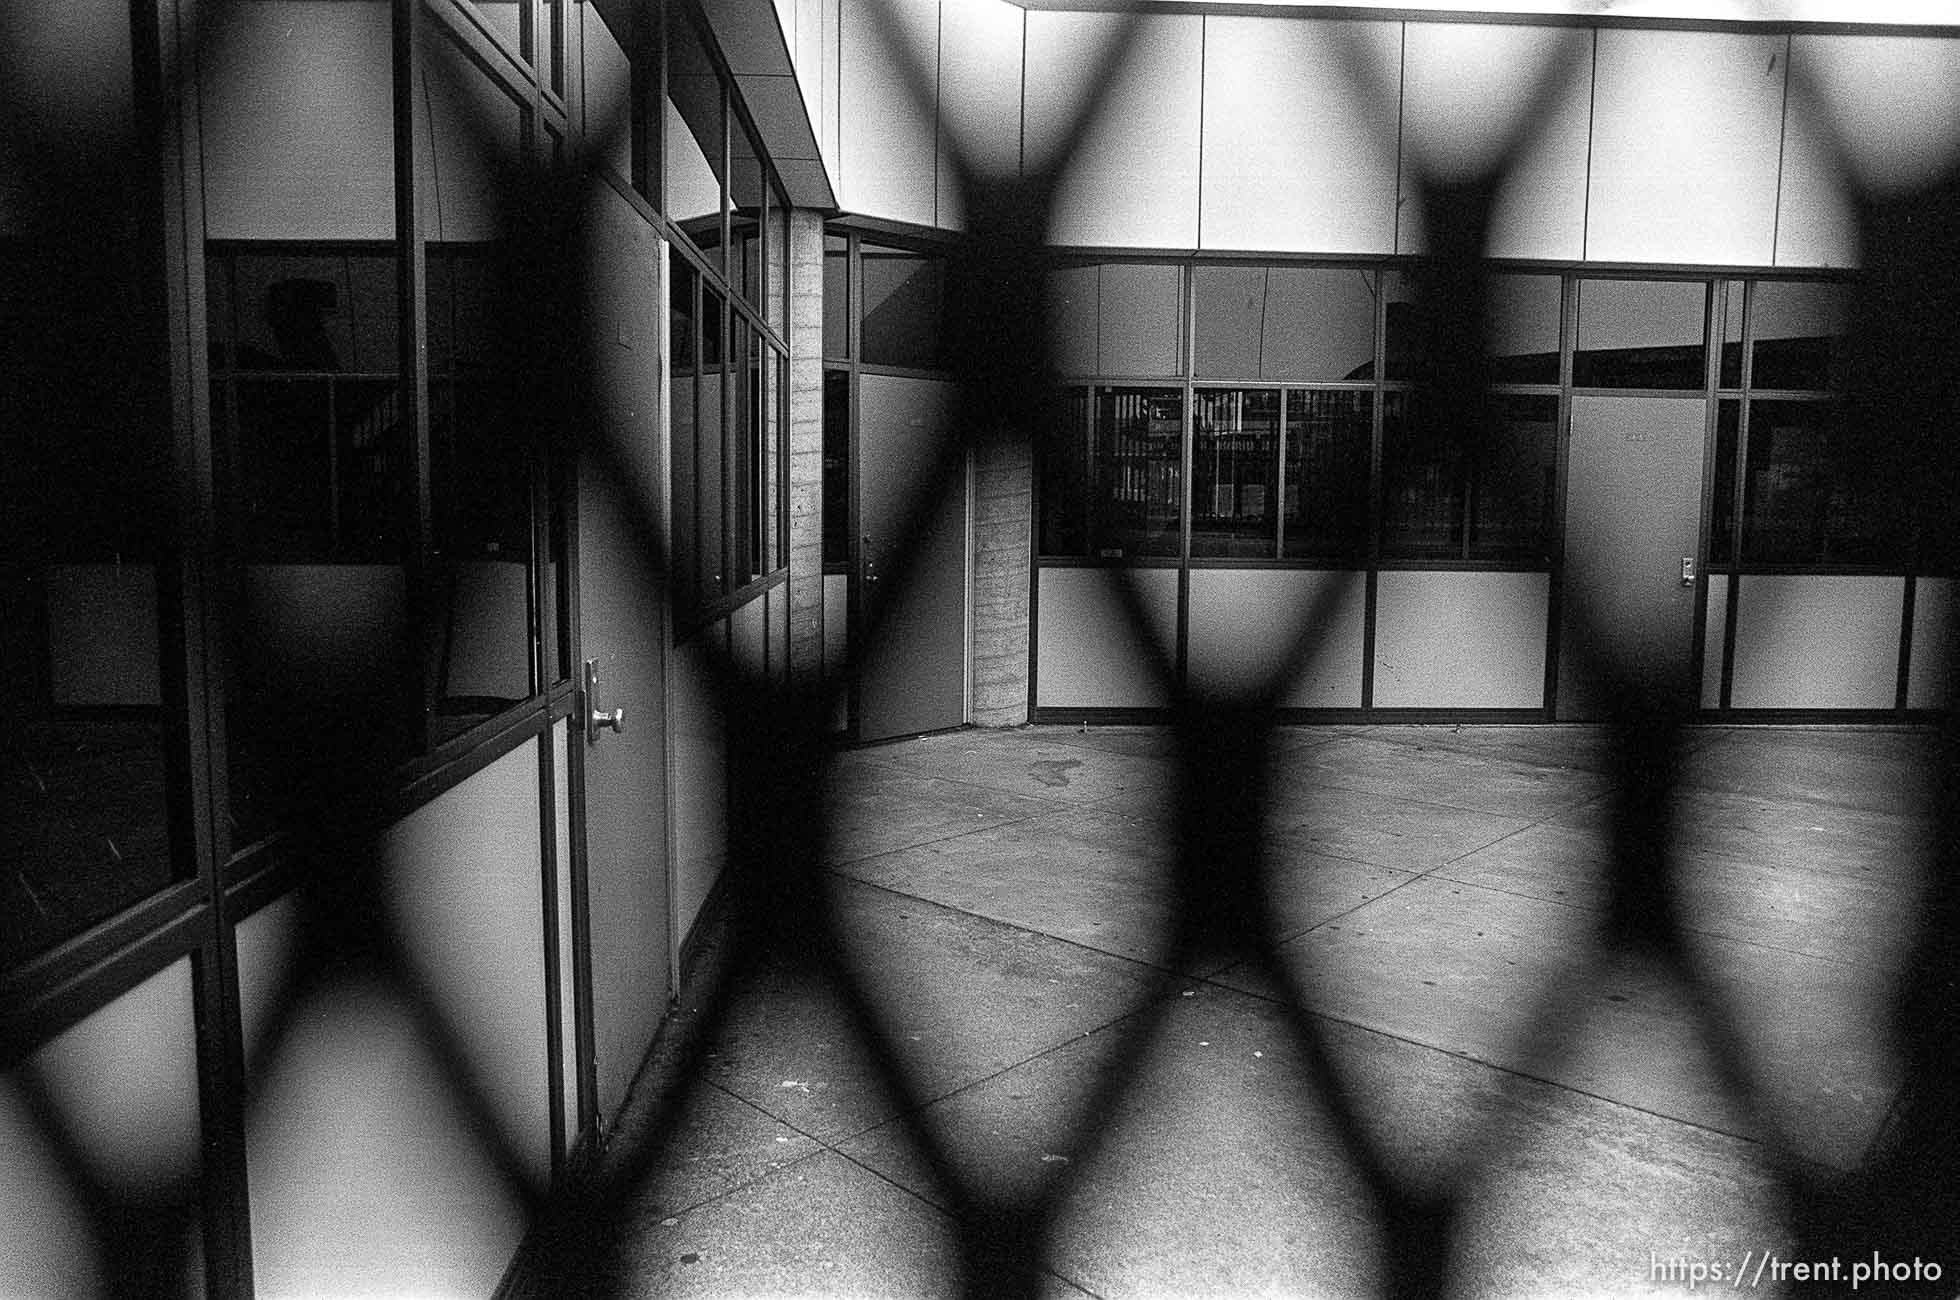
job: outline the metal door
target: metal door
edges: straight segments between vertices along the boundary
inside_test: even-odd
[[[577,570],[581,659],[596,664],[597,684],[582,697],[573,735],[582,755],[593,1046],[598,1104],[604,1114],[615,1114],[666,1005],[670,979],[671,903],[667,865],[664,665],[666,594],[642,529],[649,508],[663,516],[665,501],[647,501],[647,493],[664,493],[661,340],[666,301],[664,249],[644,220],[602,185],[594,213],[593,337],[602,341],[606,368],[596,399],[603,422],[616,433],[609,458],[588,452],[579,463]],[[581,726],[594,708],[624,714],[618,729]]]
[[[934,504],[910,562],[918,566],[902,597],[895,591],[911,500],[927,483],[949,437],[949,415],[956,400],[956,387],[949,382],[884,375],[859,375],[857,461],[859,539],[854,628],[857,646],[866,646],[857,683],[858,739],[873,740],[957,726],[966,719],[966,660],[967,488],[963,469]],[[874,644],[861,635],[888,600],[896,600]]]
[[[1694,632],[1702,563],[1700,528],[1707,405],[1699,398],[1580,396],[1573,399],[1567,482],[1564,567],[1556,714],[1561,720],[1598,718],[1604,702],[1589,695],[1584,664],[1589,653],[1604,653],[1628,664],[1657,699],[1691,701],[1697,685],[1698,657]]]

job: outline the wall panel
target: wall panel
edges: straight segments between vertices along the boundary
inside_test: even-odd
[[[1198,193],[1202,18],[1178,15],[1142,18],[1124,66],[1116,72],[1078,151],[1065,168],[1047,238],[1054,244],[1179,248],[1195,248],[1198,241]],[[1028,166],[1042,166],[1063,147],[1095,79],[1107,69],[1106,59],[1113,37],[1129,20],[1127,15],[1032,11],[1027,14],[1025,141]]]
[[[1441,180],[1467,179],[1499,157],[1522,126],[1522,156],[1500,194],[1491,232],[1493,257],[1578,259],[1583,252],[1592,83],[1592,33],[1582,30],[1412,21],[1406,25],[1402,93],[1402,148],[1396,252],[1423,252],[1427,247],[1417,181],[1419,172]]]
[[[1960,41],[1934,38],[1803,34],[1792,37],[1792,88],[1779,207],[1776,260],[1778,266],[1856,266],[1860,252],[1848,181],[1884,194],[1928,181],[1960,157]],[[1839,170],[1839,142],[1850,177]]]
[[[542,829],[540,825],[537,742],[532,740],[409,815],[383,835],[381,850],[392,921],[417,971],[467,1059],[467,1064],[501,1129],[501,1136],[540,1185],[549,1179],[550,1141],[542,896]]]
[[[963,200],[951,157],[956,144],[967,165],[989,177],[1010,178],[1019,173],[1021,141],[1022,58],[1025,10],[1004,0],[943,0],[940,6],[939,79],[940,136],[937,187],[937,222],[944,229],[964,228]]]
[[[310,1295],[490,1295],[520,1242],[524,1213],[454,1101],[457,1090],[401,998],[358,976],[318,992],[294,1009],[291,1035],[254,1071],[254,1105],[247,1122],[247,1169],[252,1211],[252,1261],[256,1294],[267,1297]]]
[[[1036,640],[1037,707],[1161,707],[1169,704],[1170,692],[1151,667],[1157,655],[1147,649],[1130,622],[1115,585],[1120,571],[1084,568],[1052,568],[1039,570]],[[1173,569],[1141,569],[1126,571],[1136,583],[1155,638],[1167,658],[1175,654],[1178,574]]]
[[[1904,578],[1897,577],[1750,574],[1740,580],[1733,661],[1732,707],[1751,709],[1888,709],[1895,705]]]
[[[1595,97],[1585,256],[1591,260],[1675,263],[1767,263],[1772,257],[1786,64],[1784,36],[1605,28],[1598,32]]]
[[[1211,17],[1205,21],[1202,246],[1209,249],[1386,253],[1394,250],[1401,24]]]
[[[1322,638],[1319,650],[1287,684],[1276,702],[1286,708],[1359,708],[1362,700],[1365,578],[1363,574],[1270,569],[1262,570],[1199,569],[1190,574],[1189,649],[1188,671],[1194,685],[1209,692],[1230,693],[1258,689],[1286,662],[1299,638],[1310,633]],[[1329,601],[1326,617],[1311,630],[1302,624],[1309,605],[1320,598]]]
[[[1385,571],[1378,578],[1373,704],[1382,708],[1538,708],[1544,705],[1544,676],[1550,578],[1544,573]]]
[[[1727,638],[1727,596],[1730,578],[1728,574],[1709,574],[1706,585],[1705,632],[1700,703],[1703,708],[1719,708],[1724,651]]]
[[[858,214],[928,225],[934,221],[936,201],[937,4],[930,0],[898,0],[887,8],[867,0],[843,0],[841,13],[844,26],[840,71],[840,146],[835,180],[841,207]],[[903,59],[916,75],[908,80]]]
[[[196,1181],[201,1163],[201,1126],[198,1097],[191,960],[178,960],[47,1042],[29,1057],[25,1067],[44,1089],[86,1168],[80,1171],[127,1196],[153,1195],[159,1185],[182,1178]],[[59,1296],[88,1294],[96,1248],[56,1152],[44,1140],[18,1087],[24,1077],[0,1074],[0,1223],[6,1224],[0,1253],[0,1294]],[[182,1243],[185,1264],[195,1270],[202,1243],[195,1231]]]
[[[1907,706],[1914,709],[1945,707],[1950,701],[1950,662],[1954,604],[1954,579],[1920,577],[1915,581],[1914,608],[1911,638]]]

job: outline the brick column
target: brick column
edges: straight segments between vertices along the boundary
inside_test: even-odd
[[[1024,436],[997,440],[981,448],[976,458],[973,533],[973,635],[972,720],[979,726],[1010,727],[1027,723],[1030,668],[1031,525],[1033,486],[1032,443]]]
[[[825,640],[822,549],[823,533],[823,223],[821,215],[805,208],[788,212],[789,290],[787,339],[790,351],[788,360],[790,668],[796,682],[809,683],[821,678]]]

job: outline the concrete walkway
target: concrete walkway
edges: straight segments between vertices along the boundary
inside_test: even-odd
[[[853,953],[924,1106],[916,1118],[978,1187],[1015,1195],[1069,1179],[1048,1262],[1056,1296],[1362,1295],[1379,1289],[1381,1241],[1360,1178],[1307,1077],[1287,1003],[1310,1006],[1357,1101],[1361,1123],[1398,1175],[1430,1185],[1469,1178],[1474,1210],[1457,1274],[1467,1295],[1685,1295],[1675,1260],[1738,1262],[1786,1242],[1756,1125],[1772,1122],[1811,1161],[1852,1167],[1881,1137],[1899,1080],[1886,1014],[1921,883],[1927,825],[1916,809],[1925,734],[1878,729],[1713,729],[1698,732],[1679,805],[1678,854],[1696,958],[1719,993],[1763,1105],[1754,1120],[1719,1082],[1708,1036],[1679,984],[1651,965],[1602,955],[1603,742],[1579,727],[1346,727],[1283,731],[1271,901],[1292,987],[1282,991],[1239,964],[1167,972],[1169,733],[1155,728],[1048,728],[947,734],[842,754],[830,774],[837,846],[829,866]],[[945,1197],[828,994],[797,981],[762,979],[749,989],[686,1108],[681,1142],[633,1208],[631,1262],[644,1295],[949,1295],[958,1274]],[[1125,1071],[1114,1112],[1084,1118],[1082,1109],[1102,1069]],[[1139,1058],[1111,1065],[1152,1009],[1163,1014]]]

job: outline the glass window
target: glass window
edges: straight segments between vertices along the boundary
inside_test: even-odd
[[[725,171],[724,142],[725,111],[720,78],[700,40],[682,10],[675,9],[669,15],[668,99],[666,104],[663,153],[666,214],[703,252],[715,253],[720,249]]]
[[[1749,404],[1742,556],[1745,563],[1823,565],[1895,564],[1904,555],[1903,532],[1910,524],[1898,504],[1907,497],[1879,457],[1852,443],[1842,422],[1842,408],[1829,402],[1754,401]]]
[[[1754,327],[1750,384],[1753,389],[1824,391],[1842,385],[1850,291],[1845,284],[1806,282],[1758,282],[1751,296]]]
[[[1741,387],[1743,325],[1745,313],[1745,287],[1742,282],[1732,282],[1727,285],[1722,310],[1723,328],[1718,386],[1732,389]]]
[[[1555,396],[1498,395],[1492,398],[1493,438],[1488,455],[1470,459],[1468,500],[1470,509],[1468,558],[1536,563],[1547,560],[1553,513],[1557,448],[1558,400]]]
[[[504,263],[494,246],[431,248],[428,261],[445,273],[430,276],[426,315],[431,362],[429,483],[432,515],[424,637],[432,741],[439,743],[532,694],[529,582],[533,564],[532,497],[536,432],[526,421],[530,390],[524,382],[524,338],[504,295]]]
[[[863,360],[866,364],[933,369],[943,364],[944,262],[936,256],[860,242],[861,279],[864,302],[860,336]]]
[[[1055,404],[1057,427],[1041,449],[1041,554],[1114,560],[1143,556],[1176,556],[1180,549],[1182,390],[1163,388],[1076,388],[1065,391]]]
[[[1429,418],[1412,394],[1390,393],[1385,400],[1383,442],[1383,555],[1390,559],[1508,561],[1536,566],[1547,560],[1556,468],[1558,398],[1551,396],[1498,395],[1491,399],[1491,443],[1483,455],[1473,454],[1462,424]]]
[[[1701,390],[1704,385],[1704,329],[1707,289],[1701,282],[1589,280],[1579,284],[1578,331],[1574,357],[1574,385],[1581,387]]]
[[[729,201],[736,230],[730,252],[738,261],[730,270],[731,281],[740,287],[745,300],[759,311],[763,309],[763,258],[762,235],[768,186],[766,168],[760,152],[745,127],[738,121],[730,120],[731,163],[729,177]]]
[[[827,370],[824,374],[823,442],[823,563],[827,566],[848,565],[850,552],[850,373],[844,370]]]
[[[698,601],[702,560],[698,542],[697,486],[699,458],[696,449],[699,426],[697,411],[700,350],[697,300],[701,278],[678,248],[670,249],[670,334],[672,353],[670,392],[670,451],[671,547],[669,566],[680,623],[691,624]]]
[[[1165,388],[1098,388],[1088,455],[1094,489],[1089,505],[1089,552],[1097,558],[1117,559],[1138,556],[1175,556],[1180,552],[1181,462],[1183,391]]]
[[[604,0],[600,3],[575,5],[573,12],[582,26],[579,45],[582,61],[581,97],[583,110],[582,128],[590,155],[603,161],[630,184],[635,178],[633,163],[634,127],[632,62],[628,52],[635,48],[634,7],[619,0]]]
[[[1553,384],[1559,383],[1561,298],[1562,281],[1556,275],[1500,275],[1491,277],[1488,330],[1494,383]]]
[[[847,359],[849,355],[849,326],[850,318],[848,240],[842,236],[826,235],[824,244],[823,281],[824,334],[823,355],[828,358]]]
[[[109,7],[52,5],[14,12],[10,33],[51,37],[40,59],[16,59],[7,103],[27,118],[0,148],[0,286],[0,412],[0,666],[6,699],[0,769],[0,971],[54,947],[190,873],[189,856],[173,861],[169,818],[190,805],[174,774],[184,771],[182,690],[170,677],[164,638],[183,621],[178,611],[171,430],[149,289],[163,273],[139,232],[145,186],[102,187],[87,194],[86,220],[73,210],[64,179],[101,167],[132,178],[144,174],[144,153],[133,137],[130,11]],[[48,152],[50,104],[62,105],[59,153]]]
[[[702,362],[698,379],[694,478],[696,607],[703,609],[728,591],[725,520],[724,443],[726,424],[727,385],[733,380],[727,367],[729,314],[721,295],[703,287]],[[677,536],[676,546],[684,544]]]
[[[1272,558],[1277,554],[1280,394],[1274,390],[1197,390],[1193,400],[1192,526],[1191,555]]]
[[[1384,558],[1407,560],[1454,560],[1462,557],[1465,515],[1463,502],[1464,482],[1461,446],[1432,425],[1419,419],[1413,394],[1403,392],[1384,393],[1382,448],[1382,554]]]
[[[759,450],[761,389],[756,337],[752,327],[738,317],[733,321],[732,352],[726,375],[732,388],[730,407],[731,424],[727,440],[728,484],[726,532],[729,558],[727,590],[735,590],[758,576],[762,560],[760,550],[762,478],[765,461]]]
[[[1353,561],[1366,553],[1373,394],[1362,390],[1294,390],[1286,393],[1285,455],[1281,517],[1283,554],[1288,557]]]
[[[1729,566],[1735,558],[1735,494],[1741,401],[1725,398],[1719,404],[1717,428],[1717,445],[1711,517],[1711,539],[1710,564],[1717,566]]]

